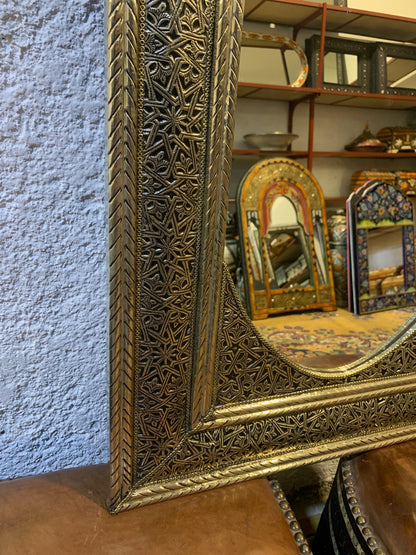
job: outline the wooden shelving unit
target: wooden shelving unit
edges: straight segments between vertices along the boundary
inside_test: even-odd
[[[330,5],[319,2],[305,2],[301,0],[246,0],[244,14],[245,20],[250,21],[264,22],[293,27],[294,38],[301,29],[321,30],[324,26],[326,32],[344,33],[354,35],[358,35],[401,42],[416,43],[416,28],[414,19],[350,8]]]
[[[313,157],[339,157],[352,158],[397,159],[409,159],[416,158],[416,153],[412,151],[408,152],[391,153],[387,152],[359,151],[312,151]],[[233,153],[235,157],[242,156],[254,156],[258,157],[279,156],[284,156],[290,158],[304,158],[308,156],[308,151],[294,151],[288,150],[282,151],[247,149],[234,149]]]
[[[307,158],[307,168],[311,171],[314,158],[333,158],[416,159],[416,153],[412,152],[389,153],[383,152],[318,151],[314,149],[314,129],[315,123],[314,110],[315,104],[370,109],[407,110],[416,110],[416,96],[410,96],[337,91],[326,90],[322,86],[322,66],[318,73],[318,88],[302,87],[298,88],[257,83],[240,82],[238,86],[238,98],[288,102],[288,132],[292,131],[294,110],[301,103],[309,103],[308,134],[308,151],[258,151],[251,149],[235,149],[233,153],[235,157],[246,156],[284,156],[294,158]],[[302,28],[321,32],[321,67],[323,56],[326,33],[341,33],[409,43],[416,43],[416,20],[402,17],[330,5],[318,2],[307,2],[300,0],[246,0],[245,11],[245,19],[249,21],[264,22],[291,27],[294,41]]]
[[[387,95],[368,93],[351,93],[336,91],[330,91],[320,88],[315,88],[302,87],[297,89],[292,87],[275,85],[262,84],[239,82],[238,87],[238,97],[243,98],[295,102],[305,102],[313,100],[318,104],[363,108],[386,109],[395,109],[399,110],[416,108],[416,100],[415,96]]]

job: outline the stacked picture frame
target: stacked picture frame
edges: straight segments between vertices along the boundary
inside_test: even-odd
[[[325,80],[325,71],[323,75],[322,88],[328,90],[333,90],[347,92],[357,92],[366,93],[370,92],[370,64],[372,52],[372,46],[368,43],[330,37],[325,38],[324,56],[332,51],[338,56],[337,65],[338,83],[333,83]],[[320,53],[321,37],[318,35],[314,35],[305,41],[305,50],[309,65],[309,72],[307,86],[315,88],[319,86],[318,79],[318,71],[320,59]],[[343,56],[348,55],[352,55],[357,57],[357,78],[353,84],[346,83],[342,75]]]
[[[389,82],[388,75],[388,67],[392,60],[397,59],[402,60],[415,61],[416,67],[416,47],[396,44],[378,42],[375,44],[371,60],[371,92],[389,95],[393,95],[416,96],[416,89],[400,87]]]

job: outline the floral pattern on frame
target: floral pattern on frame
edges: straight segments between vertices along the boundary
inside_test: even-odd
[[[412,305],[416,302],[415,282],[414,239],[414,232],[413,209],[411,201],[392,185],[378,180],[371,180],[351,194],[347,202],[350,213],[349,222],[350,294],[354,301],[351,307],[353,311],[360,314]],[[395,228],[401,230],[401,239],[403,274],[403,290],[390,293],[375,293],[371,291],[369,259],[370,254],[368,240],[370,231],[378,228]],[[390,261],[386,260],[387,267]]]
[[[357,205],[356,210],[357,228],[369,228],[381,226],[400,225],[413,225],[413,211],[411,201],[393,186],[384,182],[381,182],[370,190]]]

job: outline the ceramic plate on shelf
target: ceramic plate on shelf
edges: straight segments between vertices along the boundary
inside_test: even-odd
[[[294,134],[287,133],[273,132],[275,133],[253,134],[248,134],[244,135],[244,138],[247,143],[254,148],[261,150],[268,150],[272,151],[279,150],[285,150],[291,145],[292,141],[298,138],[298,135]]]

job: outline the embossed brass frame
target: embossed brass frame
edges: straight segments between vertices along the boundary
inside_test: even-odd
[[[242,17],[241,0],[108,0],[109,127],[108,135],[110,304],[111,491],[108,505],[112,512],[268,474],[278,470],[416,436],[416,346],[413,320],[373,356],[344,367],[321,372],[299,366],[268,345],[257,333],[242,308],[222,260],[223,256],[234,108]]]

